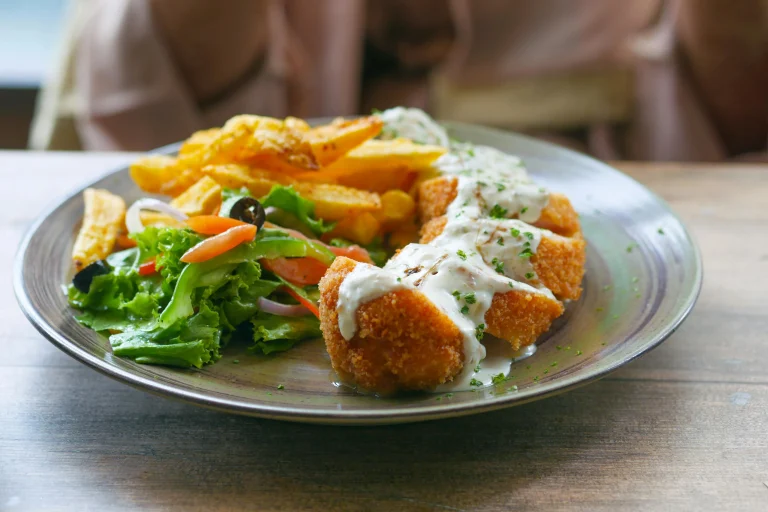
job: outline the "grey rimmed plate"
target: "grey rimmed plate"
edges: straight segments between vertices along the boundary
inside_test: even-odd
[[[495,386],[446,396],[424,393],[388,398],[361,395],[334,384],[330,364],[322,340],[309,341],[288,352],[271,357],[250,356],[243,347],[229,346],[219,362],[200,370],[183,370],[138,364],[112,355],[107,340],[77,323],[61,289],[72,275],[69,255],[84,208],[80,190],[39,217],[21,243],[15,266],[15,291],[23,311],[39,331],[60,349],[104,374],[150,392],[225,411],[291,421],[337,424],[385,424],[435,419],[482,412],[532,401],[596,380],[660,344],[680,325],[695,303],[702,281],[702,266],[699,251],[679,219],[661,199],[636,182],[608,166],[578,153],[527,137],[471,125],[448,123],[452,137],[491,146],[522,157],[535,180],[552,190],[566,193],[578,211],[588,245],[587,268],[582,299],[567,306],[566,313],[539,342],[536,355],[512,365],[511,380]],[[107,189],[131,201],[143,196],[124,167],[94,182],[90,185]],[[177,147],[167,147],[160,151],[173,152]]]

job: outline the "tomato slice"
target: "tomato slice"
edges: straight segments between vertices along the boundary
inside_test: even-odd
[[[289,287],[283,287],[284,290],[301,304],[311,311],[317,318],[320,318],[319,310],[317,305],[313,302],[303,297]]]
[[[257,227],[251,224],[243,223],[244,224],[233,227],[217,235],[206,239],[196,245],[190,249],[180,258],[182,262],[191,263],[200,263],[209,260],[226,252],[234,248],[242,243],[254,240],[257,232]]]
[[[156,261],[154,258],[139,266],[138,271],[139,275],[143,276],[147,276],[153,274],[157,272]]]
[[[263,267],[290,282],[300,286],[317,284],[323,276],[329,267],[316,259],[305,257],[301,258],[284,258],[264,259],[259,261]]]
[[[191,228],[195,232],[206,235],[217,235],[222,233],[233,227],[247,225],[247,223],[235,219],[213,215],[201,215],[192,217],[185,221],[187,226]]]
[[[344,256],[359,262],[374,264],[367,250],[357,245],[352,245],[347,247],[337,247],[329,246],[329,249],[337,256]]]

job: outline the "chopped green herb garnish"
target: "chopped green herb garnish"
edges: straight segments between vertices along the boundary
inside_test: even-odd
[[[484,323],[478,325],[475,330],[475,333],[477,340],[482,340],[482,339],[484,335],[484,331],[486,327]]]
[[[658,231],[657,229],[658,234],[663,235],[665,234],[664,230],[662,228],[658,228]]]
[[[631,243],[627,246],[626,251],[627,253],[631,253],[632,252],[634,248],[638,247],[638,244],[636,243]]]
[[[464,299],[467,304],[475,304],[476,302],[476,297],[474,293],[470,293],[465,295]]]
[[[475,374],[476,373],[480,371],[481,369],[481,368],[480,364],[477,364],[474,369]]]
[[[462,260],[466,260],[467,259],[467,255],[466,254],[463,250],[459,249],[458,251],[457,249],[457,254]]]
[[[236,359],[232,361],[234,365],[235,364],[239,364],[239,361],[240,360]]]
[[[577,350],[576,353],[577,356],[582,355],[583,352],[581,350]]]
[[[490,210],[489,215],[490,217],[496,219],[505,219],[508,210],[504,208],[497,204]]]
[[[278,390],[283,390],[285,388],[283,384],[279,384],[277,387]]]
[[[492,379],[492,383],[494,384],[498,384],[504,382],[508,380],[504,374],[505,373],[500,373],[498,374],[493,376]]]
[[[468,156],[473,157],[475,156],[475,152],[473,148],[471,148],[467,150],[467,152]]]
[[[539,379],[539,376],[537,375],[538,376],[534,376],[533,380],[536,381],[540,380]]]
[[[514,385],[506,389],[507,392],[512,391],[516,391],[518,390],[518,386],[516,385]]]
[[[478,387],[483,386],[483,383],[480,381],[474,378],[473,377],[470,381],[470,385]]]
[[[552,367],[556,367],[558,365],[557,361],[555,361],[551,363],[550,366]]]
[[[453,296],[458,300],[460,299],[461,295],[461,294],[458,290],[454,290],[452,293]]]
[[[536,275],[534,272],[527,272],[525,275],[526,279],[530,279],[529,280],[533,279]]]
[[[637,283],[639,281],[639,277],[633,277],[632,282],[633,283]]]
[[[461,313],[465,315],[469,313],[469,307],[465,305],[461,308]]]
[[[533,240],[534,236],[532,232],[525,232],[524,234],[529,240]]]
[[[525,247],[522,252],[519,253],[519,257],[524,258],[530,258],[533,254],[532,249],[531,251],[530,247]]]
[[[545,369],[543,372],[544,375],[545,373],[545,375],[549,373],[549,369]]]
[[[446,398],[451,398],[453,397],[453,393],[448,393],[443,396]]]
[[[524,214],[528,211],[528,207],[524,207],[520,210],[520,214]]]
[[[497,244],[501,246],[504,246],[504,239],[501,237],[500,236],[497,240]]]
[[[492,263],[494,265],[494,269],[497,273],[502,274],[504,273],[504,262],[501,261],[497,258],[493,258]]]
[[[505,190],[506,188],[506,186],[502,183],[496,183],[497,190],[500,192]]]
[[[557,345],[556,348],[559,352],[560,349],[561,351],[563,347],[559,345]]]
[[[401,282],[401,278],[399,276],[396,280],[397,282]]]
[[[508,285],[510,288],[514,288],[514,282],[509,280]]]
[[[487,186],[487,183],[486,183],[482,181],[478,181],[477,184],[479,187],[483,187],[483,188]]]
[[[438,397],[434,400],[439,401],[443,400],[442,399],[442,397]]]
[[[518,229],[512,228],[510,231],[512,235],[512,236],[517,237],[520,235],[520,230]]]

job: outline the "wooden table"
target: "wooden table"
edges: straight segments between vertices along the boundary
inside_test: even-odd
[[[0,508],[11,510],[159,509],[370,510],[649,510],[768,510],[768,263],[768,165],[666,165],[623,163],[617,165],[665,197],[690,227],[704,254],[705,287],[694,313],[680,330],[658,349],[599,382],[557,397],[495,413],[437,422],[380,428],[339,428],[299,425],[220,414],[151,396],[100,375],[61,353],[36,332],[19,311],[11,289],[13,253],[24,229],[46,205],[83,182],[130,159],[132,155],[0,153],[0,228],[6,249],[0,253],[0,348]]]

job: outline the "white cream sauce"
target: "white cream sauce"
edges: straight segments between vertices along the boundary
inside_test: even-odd
[[[530,258],[535,254],[544,231],[529,225],[539,217],[548,200],[548,192],[531,181],[520,159],[489,147],[455,143],[450,152],[441,157],[433,166],[443,174],[456,176],[458,180],[457,196],[446,212],[447,221],[443,232],[429,244],[409,244],[382,268],[359,263],[340,285],[337,307],[339,328],[344,339],[351,339],[357,330],[356,313],[359,306],[393,291],[408,289],[418,290],[453,321],[464,337],[464,369],[454,380],[439,387],[436,391],[465,390],[491,384],[494,375],[507,374],[513,360],[533,352],[512,353],[511,347],[506,351],[497,347],[490,358],[482,341],[485,327],[484,319],[495,294],[515,289],[552,296],[548,289],[532,286],[535,276]],[[447,133],[421,110],[398,107],[381,113],[381,117],[390,131],[423,143],[450,145]]]

